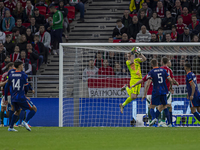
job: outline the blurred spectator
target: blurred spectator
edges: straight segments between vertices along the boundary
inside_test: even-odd
[[[117,20],[116,22],[116,26],[113,30],[113,34],[112,35],[113,39],[121,39],[122,38],[122,34],[127,32],[127,28],[123,27],[125,26],[123,25],[121,20]]]
[[[31,24],[29,25],[31,26],[27,27],[31,29],[31,33],[34,35],[37,31],[38,33],[38,29],[39,27],[36,23],[35,17],[32,16],[30,19]]]
[[[200,6],[197,11],[197,13],[196,16],[197,14],[197,19],[200,19]]]
[[[44,15],[41,15],[39,12],[38,8],[35,8],[34,11],[35,23],[38,24],[45,24],[46,22]]]
[[[6,37],[5,33],[1,31],[0,32],[0,43],[5,43]]]
[[[171,35],[171,40],[175,42],[177,41],[178,35],[177,30],[176,32],[176,27],[174,26],[172,26]]]
[[[164,42],[173,42],[171,38],[171,37],[170,33],[166,33],[165,37],[166,35],[166,41]]]
[[[155,12],[154,11],[153,15],[149,21],[150,30],[155,31],[157,31],[160,26],[161,28],[161,19],[159,18],[157,18],[157,13]]]
[[[18,28],[20,32],[21,35],[26,33],[26,27],[22,26],[22,19],[20,18],[18,18],[16,24],[16,28]]]
[[[45,48],[43,43],[39,41],[39,35],[35,35],[34,38],[34,42],[33,46],[36,51],[38,52],[39,58],[38,57],[39,61],[39,63],[38,70],[40,67],[43,63],[44,58],[45,54]]]
[[[25,9],[23,15],[23,19],[25,23],[29,23],[29,21],[30,23],[29,18],[34,15],[34,7],[31,2],[31,0],[27,0]]]
[[[51,40],[51,36],[47,31],[46,33],[44,25],[40,25],[39,30],[40,31],[35,34],[38,35],[39,35],[39,41],[43,43],[46,48],[51,49],[51,45],[50,44]]]
[[[20,55],[20,50],[19,46],[15,46],[14,51],[14,53],[12,54],[10,54],[10,60],[11,62],[15,62],[16,60],[21,58]]]
[[[181,0],[181,4],[182,8],[186,7],[188,8],[192,8],[190,6],[190,0]],[[191,9],[189,9],[189,10],[190,10]]]
[[[157,4],[156,11],[158,15],[159,18],[165,18],[165,14],[166,10],[165,7],[164,7],[162,2],[160,1],[158,1]]]
[[[60,0],[59,3],[59,5],[58,10],[62,12],[64,20],[64,22],[63,27],[65,34],[67,30],[69,32],[70,31],[68,17],[67,19],[68,9],[64,7],[64,3],[63,0]]]
[[[26,35],[24,34],[22,35],[21,36],[19,42],[17,45],[18,45],[21,51],[24,50],[26,50],[26,46],[28,42],[27,43]]]
[[[198,8],[200,5],[198,4],[200,4],[199,0],[193,0],[189,1],[191,2],[191,7],[192,13],[195,13]]]
[[[128,28],[131,23],[132,23],[132,19],[129,15],[130,10],[129,12],[129,10],[125,10],[124,13],[124,15],[122,19],[122,23],[124,26],[124,27]]]
[[[132,14],[136,14],[139,10],[140,9],[142,8],[142,4],[144,3],[144,0],[131,0],[129,7],[130,11]]]
[[[8,8],[4,6],[4,4],[3,0],[0,0],[0,23],[2,23],[2,22],[5,17],[6,11],[9,10]]]
[[[32,43],[34,41],[33,36],[31,32],[31,29],[27,28],[26,31],[26,38],[28,43]]]
[[[171,15],[171,12],[170,11],[166,11],[166,19],[165,17],[162,21],[162,25],[164,30],[169,30],[170,31],[172,27],[173,24],[174,26],[176,22],[175,17],[174,19]]]
[[[15,45],[16,44],[12,43],[11,39],[11,35],[7,34],[9,35],[6,35],[6,42],[4,44],[4,48],[5,46],[6,50],[9,55],[13,53],[14,51]]]
[[[190,42],[199,42],[199,37],[196,35],[194,35],[192,41]]]
[[[123,43],[130,42],[129,38],[128,40],[128,36],[125,32],[123,35],[122,33],[122,40],[119,42]]]
[[[38,57],[38,52],[35,50],[33,48],[30,42],[29,44],[28,42],[27,47],[27,58],[30,59],[32,67],[32,74],[35,75],[36,75],[37,69],[37,62],[39,55]]]
[[[182,12],[184,13],[181,15],[183,19],[183,23],[187,25],[187,26],[192,23],[192,19],[191,14],[188,14],[188,8],[186,7],[184,7]]]
[[[136,43],[141,42],[150,42],[151,38],[151,35],[144,25],[141,27],[141,31],[137,34],[136,39]]]
[[[62,39],[63,27],[63,16],[61,12],[54,7],[56,6],[51,6],[50,9],[51,13],[54,13],[53,18],[53,22],[49,24],[51,25],[49,26],[52,26],[51,39],[52,42],[51,42],[53,45],[54,51],[56,50],[58,54],[59,52],[59,43],[62,43]],[[55,52],[54,54],[56,54]]]
[[[190,34],[189,29],[190,28],[186,27],[184,29],[184,33],[180,35],[178,35],[178,42],[191,42],[192,38],[193,38],[193,34]]]
[[[11,14],[12,12],[15,8],[16,6],[16,2],[13,0],[8,0],[4,1],[5,8],[6,7],[10,10]]]
[[[198,20],[197,22],[197,18],[196,15],[192,15],[192,23],[188,26],[190,30],[190,33],[197,35],[199,34],[200,30],[200,25]]]
[[[183,23],[183,19],[182,16],[178,16],[178,24],[177,22],[176,27],[178,34],[182,34],[184,31],[184,27],[187,26],[187,25]]]
[[[17,19],[18,18],[24,19],[23,18],[23,14],[24,8],[23,8],[21,3],[19,2],[17,2],[16,6],[12,13],[12,15],[15,19],[16,21]]]
[[[166,10],[167,10],[171,11],[174,6],[174,0],[164,0],[164,6],[166,6]]]
[[[26,6],[26,4],[27,0],[19,0],[17,1],[21,3],[23,8],[27,7]],[[32,1],[34,0],[30,0]]]
[[[145,16],[149,19],[153,16],[152,15],[153,12],[151,8],[148,8],[148,6],[146,2],[145,1],[142,5],[142,7],[138,12],[138,18],[140,18],[140,14],[142,10],[143,11],[145,12]]]
[[[15,20],[11,15],[9,10],[7,10],[5,16],[5,18],[3,20],[2,27],[3,31],[8,32],[12,30],[15,25]]]
[[[114,38],[110,37],[109,36],[108,43],[113,43],[113,39]]]
[[[186,60],[186,56],[182,55],[181,58],[178,59],[177,67],[178,68],[174,70],[176,74],[180,75],[184,75],[185,74],[184,65]]]
[[[98,73],[98,75],[114,75],[114,73],[113,68],[109,66],[108,60],[105,59],[103,62],[103,67],[99,68]]]
[[[132,24],[129,25],[128,32],[127,32],[130,39],[136,39],[137,32],[138,34],[141,28],[142,24],[138,22],[138,17],[137,16],[133,16],[132,20]]]
[[[123,75],[121,65],[119,63],[115,63],[114,70],[114,72],[116,76],[120,76]]]
[[[114,52],[110,51],[108,54],[107,58],[106,58],[108,62],[110,67],[114,68],[116,61],[120,59],[118,58],[117,58],[116,54]]]
[[[155,33],[153,33],[151,34],[151,38],[150,42],[158,42],[158,41],[157,37]]]
[[[200,50],[197,55],[194,57],[193,58],[192,65],[192,69],[195,73],[196,74],[200,74]]]
[[[30,60],[26,58],[26,52],[25,51],[21,51],[20,56],[21,54],[21,59],[23,62],[24,67],[23,70],[26,74],[31,75],[32,73],[32,66]]]
[[[6,57],[4,52],[2,51],[4,51],[4,47],[2,43],[0,43],[0,65],[4,62]]]
[[[7,55],[4,62],[3,62],[1,67],[3,72],[6,72],[7,71],[7,67],[6,67],[10,62],[10,57],[11,56]]]
[[[177,20],[177,17],[182,14],[182,8],[180,0],[176,0],[174,8],[172,8],[171,13],[173,17]]]
[[[83,72],[83,80],[86,80],[90,77],[96,76],[98,73],[98,68],[94,66],[94,62],[92,59],[90,60],[89,61],[88,67],[85,68]]]
[[[47,23],[45,25],[45,30],[49,33],[51,34],[51,28],[50,23],[54,22],[53,21],[53,19],[51,15],[48,17]]]
[[[84,10],[85,12],[84,4],[81,2],[76,1],[66,0],[67,2],[67,6],[69,6],[70,5],[75,7],[75,9],[80,11],[80,19],[77,21],[84,22]]]
[[[12,37],[11,35],[12,44],[13,42],[16,46],[18,44],[21,37],[20,32],[18,28],[13,28]]]
[[[151,29],[149,27],[149,20],[145,15],[145,11],[141,10],[143,11],[140,11],[140,18],[138,18],[138,19],[141,24],[146,26],[147,30]]]
[[[164,35],[163,30],[161,26],[160,28],[158,28],[157,38],[159,42],[163,42],[167,39],[165,39],[165,33]]]
[[[46,0],[39,0],[39,2],[35,4],[36,8],[38,6],[45,6],[48,10],[48,6],[45,1]]]
[[[94,62],[94,66],[97,66],[95,67],[99,68],[103,67],[103,61],[101,52],[98,52],[97,55],[97,57]]]

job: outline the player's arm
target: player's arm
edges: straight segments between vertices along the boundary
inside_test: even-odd
[[[138,54],[141,59],[141,62],[143,62],[147,60],[147,58],[141,53],[139,54]]]
[[[135,57],[133,53],[131,53],[131,56],[130,65],[134,63],[134,61]]]
[[[0,83],[0,87],[6,86],[4,85],[7,83],[7,79],[6,81]]]
[[[179,86],[179,83],[173,78],[172,77],[173,83],[174,84],[176,85]]]
[[[173,95],[174,92],[173,87],[172,89],[173,81],[172,79],[169,75],[167,78],[170,83],[170,87],[169,88]]]
[[[148,80],[145,86],[144,95],[142,99],[142,101],[146,98],[147,92],[149,88],[152,81],[153,80],[149,79]]]
[[[132,86],[130,87],[135,87],[135,86],[140,84],[144,82],[142,79],[140,80],[135,84]]]
[[[190,97],[190,101],[194,100],[193,99],[193,96],[195,92],[195,84],[191,79],[190,83],[191,89],[192,87],[192,92]]]

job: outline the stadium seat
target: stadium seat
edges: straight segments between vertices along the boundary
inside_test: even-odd
[[[148,31],[152,34],[153,33],[157,34],[159,32],[157,31]]]
[[[5,32],[4,31],[5,35],[12,34],[12,32]]]
[[[137,16],[137,14],[129,14],[130,17]]]
[[[26,28],[30,26],[30,23],[22,23],[22,26],[26,27]]]
[[[46,16],[47,8],[44,6],[37,6],[38,10],[39,8],[39,13],[45,16]]]
[[[114,38],[113,43],[118,43],[122,40],[120,39],[115,39]]]
[[[68,13],[67,17],[70,23],[72,22],[72,21],[75,17],[75,7],[73,6],[66,6],[64,7],[68,9]]]

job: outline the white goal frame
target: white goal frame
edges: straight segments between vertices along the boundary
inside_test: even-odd
[[[91,47],[102,46],[114,46],[112,47],[119,46],[153,46],[200,46],[200,41],[199,43],[195,42],[191,42],[185,43],[181,42],[169,43],[162,42],[164,43],[60,43],[59,45],[59,127],[63,127],[63,90],[60,90],[61,89],[63,88],[63,53],[63,48],[66,47],[88,47],[93,46]],[[111,51],[113,50],[108,50]]]

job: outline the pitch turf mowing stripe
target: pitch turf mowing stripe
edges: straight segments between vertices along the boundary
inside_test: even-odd
[[[169,128],[145,128],[147,127],[139,128],[135,128],[111,127],[113,128],[105,127],[95,127],[81,128],[66,127],[62,128],[54,127],[32,127],[32,131],[28,132],[25,128],[17,128],[19,133],[8,132],[6,128],[0,128],[0,149],[30,150],[94,150],[153,150],[158,149],[163,150],[167,150],[171,149],[182,150],[195,149],[200,147],[198,138],[200,135],[200,128],[189,128],[185,127]]]

